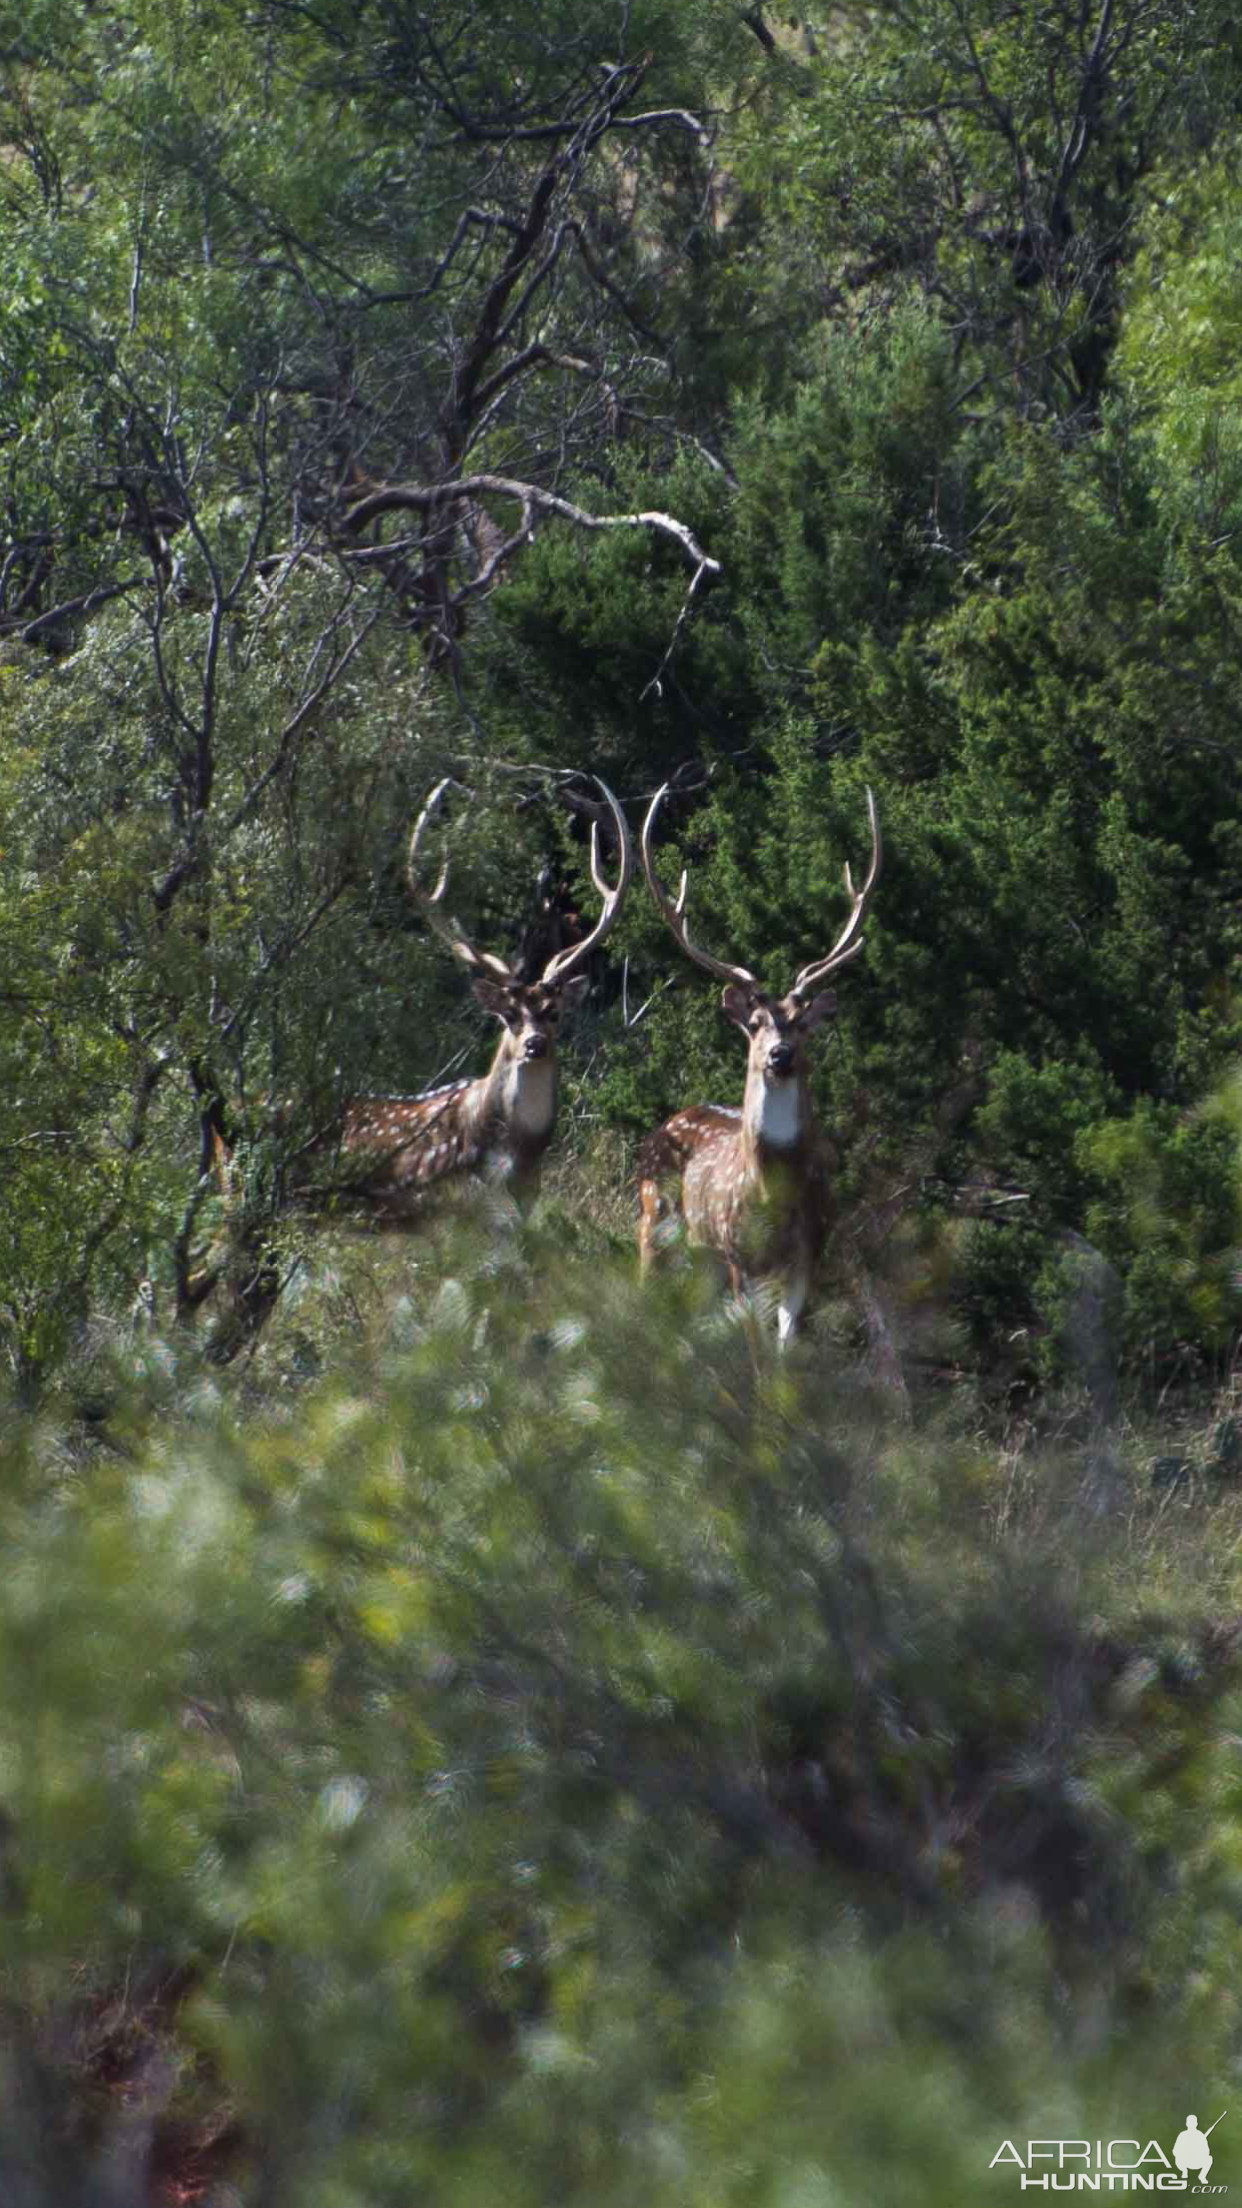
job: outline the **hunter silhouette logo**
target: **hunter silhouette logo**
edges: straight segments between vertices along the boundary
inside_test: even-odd
[[[1207,2142],[1211,2132],[1223,2118],[1224,2111],[1206,2131],[1199,2131],[1197,2115],[1189,2114],[1186,2119],[1186,2128],[1179,2134],[1173,2149],[1174,2159],[1183,2178],[1187,2178],[1192,2171],[1201,2181],[1206,2180],[1213,2163],[1213,2154]]]
[[[1209,2139],[1227,2111],[1202,2130],[1197,2115],[1189,2113],[1170,2154],[1154,2139],[1121,2138],[1106,2140],[1043,2138],[1026,2140],[1024,2154],[1012,2140],[1004,2140],[988,2167],[1011,2165],[1018,2173],[1021,2187],[1060,2192],[1189,2192],[1198,2195],[1227,2193],[1228,2185],[1208,2183],[1215,2159]]]

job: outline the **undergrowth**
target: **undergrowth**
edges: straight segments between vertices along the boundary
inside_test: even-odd
[[[597,1235],[570,1249],[552,1207],[542,1227],[497,1237],[457,1219],[412,1251],[345,1237],[247,1360],[223,1373],[155,1334],[93,1349],[94,1394],[9,1423],[4,1440],[0,1799],[3,1816],[0,2198],[31,2208],[72,2200],[344,2203],[951,2203],[1007,2197],[990,2159],[1006,2137],[1175,2136],[1187,2109],[1236,2091],[1242,1891],[1237,1757],[1242,1495],[1221,1475],[1158,1479],[1141,1435],[1073,1418],[1015,1443],[955,1393],[899,1404],[846,1348],[819,1338],[780,1364],[704,1277],[676,1272],[643,1291]],[[309,1321],[326,1295],[355,1333],[321,1377]]]

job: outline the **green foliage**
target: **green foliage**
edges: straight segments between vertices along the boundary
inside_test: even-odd
[[[1142,249],[1134,261],[1126,314],[1118,346],[1118,367],[1154,430],[1155,438],[1185,483],[1199,478],[1202,494],[1210,495],[1221,520],[1225,481],[1237,477],[1233,432],[1237,395],[1238,307],[1229,271],[1236,260],[1241,205],[1232,154],[1223,161],[1204,163],[1188,174],[1172,174],[1154,195]]]
[[[35,2208],[112,2171],[123,2202],[140,2198],[145,2148],[124,2114],[141,2091],[165,2168],[213,2148],[238,2196],[397,2203],[415,2189],[462,2201],[799,2198],[829,2168],[849,2198],[971,2199],[1001,2137],[1039,2135],[1067,2107],[1080,2134],[1145,2094],[1143,2124],[1224,2074],[1238,2030],[1233,1667],[1193,1598],[1194,1538],[1175,1624],[1143,1620],[1125,1534],[1102,1542],[1068,1461],[1017,1514],[1001,1459],[949,1442],[914,1449],[842,1381],[753,1369],[742,1328],[665,1290],[653,1302],[620,1270],[519,1241],[481,1254],[444,1239],[368,1361],[285,1411],[249,1423],[155,1341],[134,1345],[139,1387],[75,1459],[45,1426],[10,1429],[2,1506],[8,1565],[0,1608],[0,1798],[5,1824],[3,2053],[15,2086],[0,2116],[0,2167],[22,2158]],[[179,1386],[183,1409],[142,1436],[141,1417]],[[1202,1537],[1232,1554],[1222,1519]]]
[[[938,323],[919,302],[909,300],[877,326],[850,331],[827,325],[808,344],[792,402],[779,410],[756,398],[738,409],[736,458],[739,477],[735,553],[749,619],[784,675],[806,668],[841,639],[857,650],[872,637],[891,647],[907,625],[931,619],[945,601],[950,575],[934,549],[941,518],[964,527],[971,472],[958,447],[969,444],[951,410],[954,393],[952,347]]]
[[[1238,32],[1231,10],[1121,1],[1091,23],[1059,8],[1028,19],[1000,0],[927,0],[915,7],[834,10],[830,31],[778,118],[759,107],[743,134],[738,166],[748,186],[775,213],[780,252],[741,264],[771,321],[784,315],[802,329],[825,308],[877,319],[911,287],[929,300],[952,333],[963,394],[983,418],[1059,415],[1070,423],[1098,403],[1117,327],[1119,243],[1142,205],[1142,180],[1159,155],[1175,179],[1218,138],[1229,144],[1235,121]]]
[[[302,1241],[274,1218],[287,1155],[353,1091],[415,1087],[484,1036],[403,903],[398,840],[432,777],[452,765],[485,798],[455,841],[455,890],[485,936],[518,941],[538,867],[579,894],[583,844],[528,808],[511,830],[512,769],[598,768],[637,810],[679,768],[698,797],[666,809],[713,946],[784,984],[839,921],[841,860],[858,849],[865,785],[877,791],[889,852],[882,897],[814,1083],[840,1156],[844,1207],[986,1184],[1026,1193],[1035,1227],[1007,1320],[1023,1325],[1062,1244],[1100,1206],[1111,1256],[1140,1264],[1141,1212],[1119,1227],[1116,1148],[1190,1116],[1242,1047],[1230,969],[1240,950],[1236,700],[1242,627],[1230,418],[1237,37],[1227,9],[1118,4],[1087,38],[1056,10],[1031,26],[991,2],[843,12],[806,39],[704,6],[643,5],[620,47],[607,9],[512,9],[482,37],[466,0],[432,29],[417,12],[143,3],[118,25],[48,4],[14,19],[0,105],[5,138],[0,403],[9,499],[2,571],[5,888],[0,1310],[5,1351],[27,1392],[145,1280],[184,1299],[186,1267],[221,1223],[202,1168],[221,1116],[240,1134],[254,1234]],[[738,1095],[737,1040],[637,894],[619,932],[567,1070],[580,1128],[636,1132],[695,1094]],[[689,601],[682,549],[647,530],[576,534],[547,520],[423,662],[417,513],[341,536],[354,487],[467,468],[522,472],[600,515],[671,513],[720,564]],[[610,68],[645,54],[640,110],[567,156],[527,289],[495,290],[546,176]],[[1131,1343],[1219,1347],[1229,1297],[1160,1301],[1144,1286]],[[435,556],[454,586],[477,572],[513,501],[485,500]],[[1005,1334],[1006,1312],[971,1260],[965,1319],[981,1343]],[[405,591],[366,597],[367,561],[407,531]],[[1195,1214],[1172,1237],[1225,1263]],[[1148,1272],[1168,1276],[1169,1235],[1153,1226]],[[456,405],[476,370],[491,397],[465,418]],[[1212,1211],[1229,1174],[1211,1151]]]
[[[702,1],[417,7],[137,0],[119,14],[40,1],[0,12],[0,1348],[11,1383],[0,1409],[0,2196],[26,2207],[181,2196],[313,2204],[957,2202],[994,2197],[986,2163],[1003,2137],[1172,2134],[1190,2104],[1235,2090],[1238,2053],[1237,1337],[1239,1333],[1242,571],[1237,524],[1238,27],[1222,0],[1025,11],[990,0],[840,9],[800,30]],[[874,790],[887,843],[884,881],[811,1075],[831,1154],[835,1222],[810,1343],[779,1366],[703,1271],[632,1283],[631,1139],[685,1102],[739,1099],[742,1042],[637,885],[564,1051],[563,1116],[540,1210],[520,1233],[467,1198],[396,1247],[315,1227],[287,1203],[293,1166],[351,1097],[482,1066],[491,1035],[402,880],[411,816],[446,772],[453,903],[481,944],[513,951],[539,874],[563,917],[592,903],[584,826],[544,800],[568,768],[603,773],[637,822],[670,776],[658,859],[704,944],[781,989],[839,930]],[[495,492],[355,520],[368,482],[440,487],[473,470],[518,478],[596,518],[671,516],[717,563],[696,575],[669,532],[583,529]],[[1135,1440],[1108,1423],[1121,1371],[1155,1387],[1227,1381],[1205,1439]],[[196,1292],[216,1268],[281,1284],[270,1333],[242,1339]],[[1021,1419],[1091,1442],[1019,1446]],[[614,117],[599,101],[630,70],[636,96]]]
[[[1098,1192],[1087,1213],[1087,1232],[1114,1261],[1124,1283],[1124,1321],[1130,1350],[1138,1357],[1150,1356],[1169,1343],[1199,1345],[1218,1358],[1230,1348],[1242,1316],[1238,1255],[1242,1222],[1237,1131],[1218,1117],[1199,1114],[1189,1119],[1144,1101],[1125,1121],[1108,1120],[1082,1130],[1079,1150]]]

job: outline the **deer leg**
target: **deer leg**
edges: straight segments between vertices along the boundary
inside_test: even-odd
[[[781,1284],[778,1300],[777,1317],[778,1347],[784,1350],[798,1330],[807,1299],[807,1280],[805,1274],[788,1275]]]
[[[500,1236],[508,1236],[519,1232],[529,1218],[539,1191],[539,1178],[527,1172],[514,1173],[510,1165],[503,1162],[486,1171],[481,1180],[482,1210],[490,1229]]]
[[[649,1272],[655,1257],[657,1228],[661,1212],[660,1188],[657,1179],[648,1179],[641,1182],[639,1191],[640,1213],[638,1240],[641,1275],[646,1276]]]
[[[520,1219],[524,1221],[529,1217],[539,1197],[541,1186],[541,1168],[537,1165],[519,1174],[510,1175],[507,1185],[507,1192],[512,1199]]]

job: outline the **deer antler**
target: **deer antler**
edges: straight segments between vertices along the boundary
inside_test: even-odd
[[[727,963],[700,949],[690,940],[684,915],[688,885],[688,870],[683,871],[677,901],[671,901],[656,874],[652,857],[652,840],[657,814],[671,786],[667,781],[653,797],[644,822],[641,839],[641,857],[646,877],[656,904],[675,938],[690,959],[717,977],[755,988],[759,987],[756,977],[746,969]]]
[[[599,843],[599,819],[591,821],[590,864],[593,882],[603,901],[600,917],[591,933],[582,941],[556,953],[548,960],[541,978],[544,986],[560,985],[582,966],[611,930],[619,913],[632,873],[633,858],[631,842],[624,814],[618,802],[601,778],[596,775],[595,780],[603,794],[611,813],[620,853],[620,872],[615,886],[609,885],[601,870]]]
[[[863,947],[862,927],[872,895],[880,876],[882,861],[882,844],[874,795],[868,786],[866,795],[873,847],[869,871],[861,889],[855,891],[849,862],[844,867],[845,884],[852,901],[852,908],[843,930],[826,957],[803,968],[795,980],[790,995],[797,1000],[803,1000],[814,987],[836,969],[854,958]]]
[[[452,777],[445,777],[434,788],[425,803],[412,832],[407,857],[407,879],[411,893],[424,911],[429,925],[462,963],[473,970],[489,974],[503,983],[512,984],[515,978],[508,963],[496,955],[478,950],[471,944],[460,924],[443,910],[443,903],[449,872],[449,859],[446,853],[434,890],[429,891],[418,882],[416,870],[421,840],[428,822],[452,782]]]

